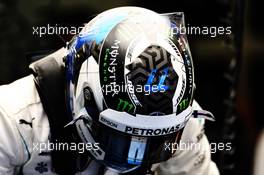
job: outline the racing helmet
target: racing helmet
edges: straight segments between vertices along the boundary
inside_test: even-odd
[[[67,103],[70,115],[74,118],[70,124],[75,125],[82,142],[95,144],[94,149],[87,150],[92,158],[100,163],[121,173],[132,171],[142,166],[166,161],[175,153],[165,148],[166,143],[179,142],[182,132],[187,122],[193,115],[194,111],[192,107],[194,88],[194,73],[192,59],[188,43],[185,34],[180,31],[180,26],[185,24],[183,13],[159,14],[147,9],[136,7],[121,7],[106,11],[98,15],[84,26],[83,30],[68,43],[66,60],[67,94]]]

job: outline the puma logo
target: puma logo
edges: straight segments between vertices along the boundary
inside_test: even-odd
[[[32,128],[32,121],[36,118],[32,118],[31,122],[25,121],[27,120],[21,119],[19,120],[19,124],[23,124],[28,125]]]

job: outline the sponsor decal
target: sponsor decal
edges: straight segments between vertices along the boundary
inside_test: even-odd
[[[101,116],[100,121],[107,125],[111,127],[117,128],[118,126],[119,125],[115,123],[106,119],[103,117],[102,118]]]
[[[44,162],[40,162],[36,164],[38,165],[35,167],[35,171],[39,172],[41,174],[47,172],[48,172],[48,164]]]
[[[179,97],[177,99],[176,104],[178,104],[184,95],[185,90],[186,86],[186,81],[183,75],[182,77],[182,86]]]
[[[165,135],[177,132],[180,129],[186,124],[184,122],[183,124],[179,124],[175,126],[165,128],[151,129],[137,128],[129,126],[126,126],[125,128],[125,132],[129,134],[135,135],[148,136],[154,136]]]
[[[104,82],[107,82],[108,80],[108,71],[107,70],[108,66],[107,62],[109,55],[109,49],[106,49],[106,51],[105,55],[103,59],[104,63],[103,64],[103,78]]]
[[[179,104],[179,110],[182,111],[188,107],[189,103],[188,104],[188,99],[183,99]]]
[[[134,104],[138,106],[142,106],[135,94],[135,90],[133,85],[131,81],[127,79],[127,83],[129,95],[131,100],[133,100],[131,101],[135,103]]]
[[[130,112],[134,110],[134,105],[128,101],[124,100],[120,98],[119,97],[119,102],[117,106],[117,110],[120,111]]]
[[[117,61],[117,57],[119,54],[119,46],[120,42],[119,40],[115,40],[113,44],[110,48],[106,49],[104,58],[103,59],[103,76],[104,74],[103,80],[104,82],[108,82],[109,81],[114,83],[115,81],[116,83],[116,71]]]
[[[122,90],[127,87],[123,86],[125,81],[124,72],[124,63],[125,55],[128,43],[127,43],[126,39],[120,38],[120,31],[115,27],[107,36],[103,44],[102,49],[100,55],[100,81],[105,103],[108,108],[116,109],[120,111],[126,111],[124,112],[134,113],[136,108],[135,109],[135,104],[132,103],[130,98],[127,92]],[[132,98],[135,99],[135,96]]]

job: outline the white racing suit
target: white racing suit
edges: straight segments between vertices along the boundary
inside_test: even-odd
[[[50,130],[48,118],[44,110],[37,90],[34,83],[34,75],[30,75],[7,85],[0,86],[0,175],[11,175],[21,173],[21,172],[26,175],[49,175],[56,174],[52,171],[51,160],[51,154],[39,152],[41,151],[36,148],[42,143],[48,143],[49,141]],[[191,118],[188,122],[183,132],[181,142],[186,143],[184,142],[198,143],[201,147],[198,149],[181,149],[177,150],[174,156],[167,161],[162,163],[153,165],[152,169],[154,170],[156,175],[218,175],[219,173],[215,163],[211,161],[211,156],[209,144],[204,132],[204,119]],[[93,162],[92,161],[85,171],[78,174],[97,175],[98,167],[97,163]],[[200,108],[196,102],[194,104],[194,108]]]

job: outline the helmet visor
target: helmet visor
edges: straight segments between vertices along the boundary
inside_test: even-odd
[[[124,133],[116,130],[100,123],[97,123],[92,126],[93,136],[96,142],[100,143],[100,148],[106,153],[102,162],[107,166],[117,170],[121,172],[127,171],[140,166],[149,165],[160,162],[168,160],[174,153],[168,145],[171,143],[179,142],[183,129],[176,132],[168,135],[156,136],[152,137],[140,136],[135,136]]]

